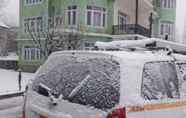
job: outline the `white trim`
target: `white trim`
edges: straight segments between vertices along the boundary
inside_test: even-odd
[[[39,1],[39,0],[38,1],[38,2],[33,3],[29,3],[25,2],[28,0],[24,0],[24,5],[27,6],[37,5],[42,4],[44,0]]]
[[[95,28],[105,29],[103,28],[107,27],[107,15],[106,8],[100,7],[98,8],[105,9],[105,11],[101,10],[97,10],[91,9],[86,8],[86,12],[85,15],[86,13],[85,18],[85,24],[88,26],[86,27]],[[101,13],[101,25],[99,26],[94,25],[94,13],[96,12]],[[88,18],[87,15],[88,17],[88,12],[91,12],[91,19],[90,26],[87,22]],[[103,15],[105,15],[105,20],[103,23]],[[86,6],[90,6],[92,5],[88,5]],[[97,5],[96,7],[98,7]]]
[[[165,9],[175,9],[176,7],[176,0],[171,1],[173,0],[162,0],[160,2],[160,8]],[[166,6],[162,5],[162,2],[165,4],[164,2],[166,1],[167,5],[166,3]],[[168,3],[170,2],[170,8],[169,5]],[[168,1],[169,1],[169,2],[168,2]]]

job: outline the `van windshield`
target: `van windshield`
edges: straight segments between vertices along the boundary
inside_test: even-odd
[[[118,63],[110,58],[95,58],[91,57],[87,58],[69,57],[54,57],[56,58],[52,58],[40,69],[32,86],[34,90],[38,92],[39,90],[39,84],[41,83],[45,85],[51,89],[60,93],[63,95],[63,99],[69,100],[70,102],[77,103],[83,105],[88,105],[92,106],[96,108],[104,109],[108,109],[114,107],[119,102],[120,74],[119,75],[120,71],[119,63]]]

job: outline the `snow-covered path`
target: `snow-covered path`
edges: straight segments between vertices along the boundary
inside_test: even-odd
[[[0,95],[4,94],[18,91],[18,72],[11,70],[0,69]],[[22,76],[22,90],[24,90],[26,85],[31,78],[33,78],[34,74],[32,73],[24,73],[23,71]]]
[[[0,118],[21,118],[22,109],[23,101],[23,97],[16,97],[14,98],[7,99],[1,100],[0,101]]]
[[[22,114],[21,106],[18,107],[10,108],[11,109],[1,110],[0,113],[0,118],[23,118],[20,116],[22,116],[21,112]]]

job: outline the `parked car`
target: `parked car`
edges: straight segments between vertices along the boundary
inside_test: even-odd
[[[44,65],[37,71],[35,79],[29,85],[25,96],[24,113],[24,118],[182,118],[186,116],[186,56],[178,54],[169,54],[165,51],[130,51],[74,51],[55,52],[50,56]]]

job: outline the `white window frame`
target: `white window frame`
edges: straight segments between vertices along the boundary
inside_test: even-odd
[[[105,8],[95,6],[98,8],[102,9],[102,10],[88,9],[87,7],[86,17],[85,21],[87,26],[92,27],[98,28],[102,28],[106,27],[107,22],[105,21],[107,21],[106,10]],[[100,23],[101,21],[100,26],[94,24],[95,20],[94,22],[94,13],[100,13],[101,15],[101,20]],[[92,13],[91,14],[91,20],[89,25],[88,23],[88,12]],[[89,5],[86,7],[90,6],[91,7],[96,7],[94,6]],[[103,20],[104,16],[105,18],[103,22]],[[104,8],[105,10],[106,11],[103,10]]]
[[[167,9],[172,8],[176,8],[176,0],[161,0],[160,4],[161,8]]]
[[[71,5],[67,7],[67,24],[71,26],[73,26],[77,25],[77,6],[75,5]],[[76,7],[76,9],[71,8],[70,10],[69,7]],[[73,14],[75,11],[75,19],[74,18]],[[70,12],[70,23],[69,20],[69,15],[68,17],[69,14]],[[75,20],[75,23],[74,25],[73,21]]]
[[[160,21],[159,30],[159,35],[165,37],[163,36],[167,35],[171,38],[173,38],[175,34],[175,24],[173,22],[167,21]],[[162,28],[163,25],[163,30]]]
[[[123,13],[119,12],[118,13],[118,25],[124,25],[128,23],[129,19],[129,16]],[[123,19],[123,21],[126,21],[124,22],[121,24],[121,23],[120,19]]]
[[[41,53],[40,49],[30,46],[24,46],[23,48],[22,55],[24,60],[27,61],[36,61],[41,60]]]
[[[28,33],[30,31],[27,29],[30,28],[31,33],[32,32],[42,32],[43,30],[44,23],[43,25],[44,21],[44,20],[42,16],[33,16],[35,17],[25,18],[24,18],[23,22],[24,21],[23,25],[24,29],[23,27],[25,33]],[[34,24],[33,28],[31,22],[32,24],[32,21]],[[38,26],[38,21],[40,25],[41,26]],[[39,27],[39,31],[38,31],[38,27]],[[28,25],[28,28],[26,26]],[[39,20],[40,18],[40,22]]]
[[[44,0],[25,0],[25,5],[29,5],[27,6],[32,5],[41,4]]]

